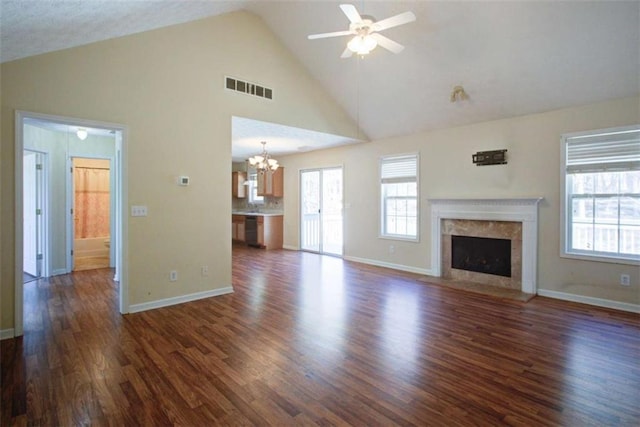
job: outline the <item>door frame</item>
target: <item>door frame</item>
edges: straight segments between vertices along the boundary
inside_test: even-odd
[[[344,193],[344,165],[333,166],[319,167],[299,169],[298,183],[299,189],[299,248],[304,251],[314,253],[330,256],[340,257],[340,258],[344,257]],[[342,218],[341,225],[343,238],[341,252],[340,254],[325,252],[323,248],[323,221],[324,207],[323,192],[324,170],[340,169],[342,173]],[[303,249],[302,245],[303,231],[302,209],[303,195],[303,189],[301,184],[302,180],[302,174],[305,172],[315,172],[315,171],[319,172],[319,195],[320,199],[319,228],[319,250],[315,251],[310,249]]]
[[[115,141],[114,172],[117,176],[114,196],[116,208],[116,235],[111,244],[116,244],[116,268],[119,284],[119,310],[121,314],[129,313],[128,282],[128,218],[126,210],[128,203],[127,147],[128,129],[125,125],[106,122],[16,110],[14,123],[15,131],[15,154],[14,165],[15,195],[14,205],[15,209],[14,246],[15,265],[14,272],[14,336],[22,336],[24,331],[24,290],[22,277],[23,259],[23,165],[24,137],[23,127],[26,119],[36,119],[64,125],[99,128],[114,130],[116,135]]]

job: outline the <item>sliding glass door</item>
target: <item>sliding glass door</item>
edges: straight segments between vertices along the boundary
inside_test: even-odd
[[[301,248],[308,251],[341,256],[343,252],[343,228],[342,205],[343,181],[342,167],[306,170],[301,171],[300,180],[301,195],[300,199],[301,225]]]

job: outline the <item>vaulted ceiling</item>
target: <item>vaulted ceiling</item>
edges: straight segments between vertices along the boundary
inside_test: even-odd
[[[532,113],[640,94],[640,1],[597,2],[521,1],[487,2],[465,1],[353,1],[360,13],[382,19],[409,10],[415,12],[416,22],[384,31],[385,35],[407,47],[398,55],[380,48],[363,58],[340,59],[349,37],[309,40],[307,34],[346,30],[349,23],[336,2],[328,1],[60,1],[2,0],[0,58],[3,62],[242,9],[258,14],[283,43],[351,116],[372,140]],[[452,103],[449,96],[455,85],[463,85],[469,96],[467,101]]]

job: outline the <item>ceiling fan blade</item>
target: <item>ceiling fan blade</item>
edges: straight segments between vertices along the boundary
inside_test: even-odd
[[[404,46],[378,33],[374,33],[369,35],[376,40],[380,46],[381,46],[394,53],[399,53],[404,50]]]
[[[416,17],[414,13],[409,11],[375,22],[372,26],[372,30],[376,31],[380,31],[397,26],[412,22],[416,20]]]
[[[360,15],[354,6],[350,4],[341,4],[340,7],[351,23],[357,23],[362,22],[362,19]]]
[[[352,56],[353,54],[353,52],[347,47],[343,52],[341,56],[341,58],[348,58]]]
[[[338,31],[334,32],[324,33],[309,35],[308,38],[309,40],[316,39],[332,37],[348,35],[354,34],[353,32],[349,30],[344,30],[346,31]]]

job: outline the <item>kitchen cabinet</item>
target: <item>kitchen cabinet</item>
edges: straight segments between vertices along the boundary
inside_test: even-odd
[[[232,240],[243,242],[245,241],[245,215],[232,215]]]
[[[277,170],[272,172],[258,173],[257,178],[257,192],[258,196],[264,196],[283,197],[284,171],[284,167],[279,167]]]
[[[270,214],[249,213],[245,214],[232,214],[232,240],[236,242],[244,242],[251,245],[266,249],[281,249],[283,246],[283,215],[279,214]],[[248,216],[252,222],[254,228],[250,229],[258,232],[249,232],[246,223]]]
[[[249,187],[244,184],[247,180],[247,173],[240,171],[232,172],[232,196],[235,198],[247,198],[247,187]]]
[[[257,218],[258,222],[258,245],[266,249],[281,249],[283,245],[283,215],[278,215],[276,216],[260,216]]]

